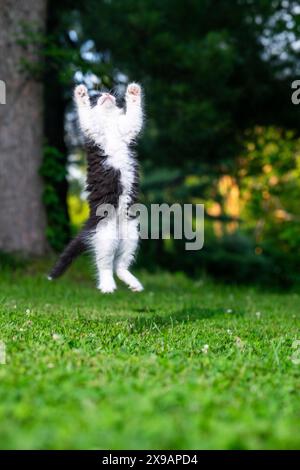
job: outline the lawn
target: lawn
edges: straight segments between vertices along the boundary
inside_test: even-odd
[[[103,296],[94,287],[92,277],[81,270],[81,265],[75,265],[64,279],[51,283],[45,280],[42,266],[3,270],[0,276],[0,338],[6,345],[6,364],[0,365],[0,445],[2,449],[28,448],[41,449],[121,449],[149,448],[164,449],[243,449],[300,448],[300,402],[299,398],[300,346],[300,297],[297,291],[278,293],[252,287],[241,287],[218,284],[206,279],[189,279],[180,274],[140,274],[146,291],[136,295],[122,287],[112,296]]]

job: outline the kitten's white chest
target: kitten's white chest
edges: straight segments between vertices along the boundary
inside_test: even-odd
[[[128,207],[131,201],[131,197],[135,176],[135,165],[128,146],[121,134],[118,123],[118,119],[114,119],[108,120],[104,123],[102,125],[103,132],[101,145],[105,153],[108,157],[106,161],[106,164],[120,171],[120,181],[122,188],[122,193],[119,202],[119,210]]]
[[[120,209],[127,206],[130,202],[130,198],[132,191],[135,175],[134,167],[134,163],[129,151],[128,148],[119,148],[112,154],[108,154],[107,164],[120,171],[120,180],[122,187],[122,193],[120,198],[119,205]]]

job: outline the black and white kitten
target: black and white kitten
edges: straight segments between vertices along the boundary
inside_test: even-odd
[[[138,183],[138,168],[131,146],[142,129],[143,123],[142,95],[141,88],[137,83],[130,83],[127,88],[125,96],[125,108],[118,107],[114,96],[108,93],[102,93],[97,97],[90,98],[87,89],[84,85],[80,85],[75,88],[74,97],[78,112],[80,127],[85,137],[88,167],[87,172],[87,182],[88,200],[90,208],[90,217],[77,237],[70,242],[49,275],[50,280],[59,277],[67,268],[76,256],[88,249],[92,249],[96,262],[98,277],[98,288],[104,293],[112,293],[116,288],[113,272],[134,291],[142,291],[144,286],[129,272],[129,268],[134,258],[139,239],[138,230],[138,219],[128,216],[128,208],[137,201]],[[106,217],[99,215],[99,208],[109,203],[115,210],[113,214]]]

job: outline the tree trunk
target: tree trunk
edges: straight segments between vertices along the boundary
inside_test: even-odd
[[[31,64],[38,64],[38,47],[37,42],[29,38],[27,44],[20,44],[17,37],[23,34],[24,26],[44,32],[46,17],[46,6],[47,0],[0,0],[0,80],[4,80],[6,84],[6,105],[0,104],[0,250],[10,252],[19,252],[26,255],[33,254],[40,255],[46,251],[47,245],[45,232],[46,224],[45,212],[42,202],[42,181],[39,175],[39,169],[42,161],[43,131],[43,85],[34,78],[32,72],[24,65],[25,61]]]

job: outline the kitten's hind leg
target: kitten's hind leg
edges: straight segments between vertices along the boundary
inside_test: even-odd
[[[108,221],[104,221],[100,222],[93,239],[98,275],[98,288],[103,293],[113,293],[117,287],[113,277],[113,266],[115,254],[118,242],[116,224],[115,220]]]
[[[143,290],[143,287],[139,280],[132,274],[130,273],[129,268],[134,258],[135,253],[137,248],[139,239],[137,227],[138,223],[137,220],[129,220],[125,225],[126,229],[121,229],[121,235],[119,240],[119,244],[117,256],[115,264],[116,273],[119,279],[123,281],[131,290],[135,292],[139,292]]]
[[[118,278],[124,282],[133,292],[140,292],[144,290],[143,286],[140,282],[129,270],[124,267],[120,266],[121,267],[118,267],[116,271]]]

